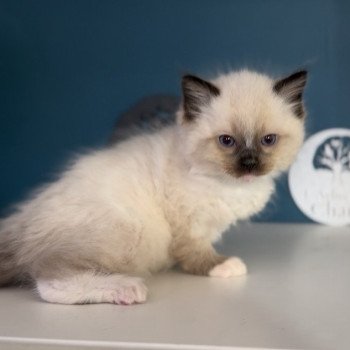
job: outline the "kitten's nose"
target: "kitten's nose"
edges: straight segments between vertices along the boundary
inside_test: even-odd
[[[257,167],[258,163],[258,157],[255,155],[251,153],[243,155],[240,159],[240,164],[241,168],[249,172],[253,170]]]

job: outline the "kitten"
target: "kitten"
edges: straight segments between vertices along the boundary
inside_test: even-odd
[[[87,303],[107,303],[126,304],[141,303],[146,300],[147,289],[141,277],[177,264],[188,273],[218,277],[240,276],[246,273],[246,266],[239,258],[219,256],[211,246],[230,225],[239,220],[246,219],[262,210],[274,191],[274,179],[291,164],[303,141],[305,112],[302,97],[307,75],[306,71],[300,71],[282,79],[274,80],[264,75],[245,70],[220,76],[211,83],[189,74],[182,78],[183,103],[177,115],[177,122],[152,133],[146,133],[134,136],[115,145],[80,157],[53,183],[41,188],[27,201],[19,205],[15,213],[1,221],[0,234],[0,284],[6,284],[28,278],[34,281],[41,298],[49,302],[66,304]]]

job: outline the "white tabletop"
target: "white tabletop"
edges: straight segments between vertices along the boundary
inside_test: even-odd
[[[187,275],[179,272],[162,273],[149,279],[148,284],[150,293],[147,304],[132,306],[120,306],[107,304],[66,306],[50,304],[40,301],[34,291],[17,288],[0,288],[0,349],[12,350],[25,349],[187,349],[319,349],[350,350],[350,227],[336,228],[308,225],[251,224],[236,228],[226,235],[220,245],[219,250],[242,257],[248,266],[249,272],[247,276],[225,280]]]

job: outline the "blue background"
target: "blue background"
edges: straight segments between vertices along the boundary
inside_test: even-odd
[[[176,0],[111,1],[105,0],[46,0],[26,1],[0,1],[0,162],[1,166],[0,197],[0,211],[25,196],[28,190],[51,177],[71,154],[82,149],[103,145],[111,133],[112,127],[117,117],[142,97],[158,93],[180,95],[179,81],[182,74],[188,72],[207,76],[221,70],[245,67],[262,70],[274,74],[289,73],[301,67],[307,67],[311,73],[306,95],[309,116],[307,125],[309,134],[326,128],[350,126],[349,102],[350,98],[350,1],[305,0],[301,1],[269,0],[232,1]],[[262,221],[308,221],[295,206],[289,194],[286,177],[279,182],[278,194],[271,206],[258,218]]]

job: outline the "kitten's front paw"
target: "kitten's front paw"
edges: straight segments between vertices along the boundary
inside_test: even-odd
[[[240,259],[236,257],[231,257],[226,260],[222,263],[217,265],[209,271],[209,276],[214,277],[229,278],[227,277],[241,276],[246,274],[247,272],[247,268],[243,261]]]

